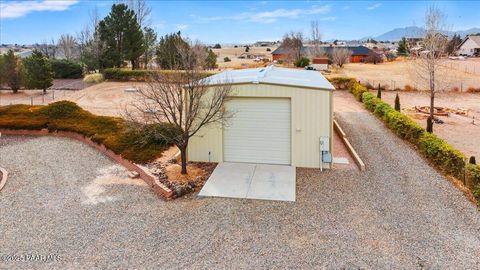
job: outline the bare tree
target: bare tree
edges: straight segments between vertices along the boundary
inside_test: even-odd
[[[333,48],[331,58],[332,58],[332,62],[342,68],[344,64],[348,63],[353,52],[346,48],[339,48],[335,47],[337,48]]]
[[[174,138],[168,138],[181,150],[182,174],[187,174],[187,158],[186,153],[189,141],[201,128],[209,125],[222,124],[232,115],[223,107],[231,95],[231,84],[227,81],[215,86],[209,85],[209,81],[205,78],[203,69],[206,50],[204,46],[198,44],[187,47],[183,46],[178,47],[181,65],[185,70],[176,69],[169,73],[152,72],[147,87],[140,89],[135,102],[127,105],[124,116],[136,125],[171,123],[176,129],[181,130],[180,134]]]
[[[44,55],[48,58],[55,59],[57,52],[57,48],[55,40],[52,37],[50,41],[45,40],[40,44],[36,44],[35,48],[39,50]]]
[[[76,44],[76,40],[72,35],[66,34],[62,34],[58,41],[58,46],[59,48],[63,53],[66,59],[69,60],[73,58],[73,54]]]
[[[313,46],[309,51],[309,56],[312,58],[323,56],[325,55],[325,51],[321,46],[321,32],[318,21],[311,21],[311,45]]]
[[[142,29],[150,25],[150,15],[152,10],[150,6],[148,4],[146,0],[123,0],[119,2],[126,4],[130,9],[134,11],[137,16],[137,21],[140,26]]]
[[[284,35],[282,42],[280,46],[280,47],[284,48],[287,62],[293,62],[301,58],[302,54],[303,46],[303,39],[304,41],[303,35],[301,32],[297,32],[291,31],[291,32]]]
[[[88,71],[95,70],[99,68],[101,49],[100,43],[96,30],[100,21],[99,11],[96,7],[94,9],[89,11],[89,21],[77,35],[77,40],[79,48],[80,58],[82,62],[86,67]]]
[[[445,30],[445,24],[446,16],[435,6],[430,6],[427,10],[425,16],[425,33],[423,37],[422,48],[423,50],[418,53],[413,62],[414,66],[415,79],[418,86],[429,91],[430,95],[430,113],[427,119],[427,132],[433,132],[434,112],[434,105],[435,93],[438,91],[445,90],[448,86],[450,81],[448,72],[446,70],[442,65],[445,60],[444,53],[449,39],[443,34]]]

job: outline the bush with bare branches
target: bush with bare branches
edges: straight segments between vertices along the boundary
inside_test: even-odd
[[[332,58],[332,62],[342,68],[344,64],[348,63],[352,54],[352,51],[346,48],[335,48],[332,53],[331,58]]]

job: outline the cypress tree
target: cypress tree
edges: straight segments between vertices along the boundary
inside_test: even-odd
[[[470,165],[471,164],[474,164],[475,166],[476,162],[475,156],[471,156],[469,160]]]
[[[380,82],[378,85],[377,98],[381,99],[381,89]]]
[[[397,93],[395,98],[395,102],[394,106],[395,110],[400,112],[401,108],[400,105],[400,101],[398,93]]]

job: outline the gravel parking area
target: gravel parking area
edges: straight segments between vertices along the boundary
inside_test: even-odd
[[[480,262],[480,213],[455,187],[429,166],[406,144],[384,128],[380,122],[367,112],[337,113],[337,118],[366,164],[368,171],[346,170],[329,171],[322,173],[313,169],[297,169],[297,199],[296,203],[237,199],[199,198],[194,194],[169,202],[161,201],[143,184],[125,178],[125,171],[94,150],[77,142],[58,138],[38,138],[0,145],[0,164],[11,172],[9,183],[0,194],[0,229],[1,233],[0,255],[57,254],[61,260],[47,263],[0,261],[0,268],[38,268],[43,269],[84,268],[250,269],[275,268],[322,269],[478,269]]]

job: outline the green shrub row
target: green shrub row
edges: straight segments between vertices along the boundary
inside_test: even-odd
[[[152,70],[134,70],[118,68],[107,68],[102,71],[103,76],[105,80],[122,81],[146,81],[150,75],[154,72],[160,73],[165,75],[174,74],[175,71],[165,70],[154,71]],[[204,72],[201,76],[208,77],[214,74],[210,72]]]
[[[13,105],[0,107],[0,128],[11,129],[19,129],[38,130],[46,128],[50,131],[68,131],[78,133],[87,137],[100,144],[104,145],[109,149],[127,159],[136,163],[145,163],[159,157],[163,151],[170,145],[171,139],[179,134],[175,128],[168,124],[159,125],[155,124],[144,127],[140,130],[130,128],[122,118],[94,115],[89,112],[84,110],[74,103],[67,101],[59,101],[45,106]]]
[[[465,165],[465,157],[461,152],[454,148],[443,140],[432,134],[428,133],[408,116],[395,110],[389,105],[369,92],[365,92],[363,95],[363,101],[366,108],[373,112],[384,120],[389,128],[393,130],[400,137],[416,145],[424,155],[426,157],[446,173],[454,176],[463,180]]]
[[[480,165],[466,164],[466,158],[464,154],[433,134],[429,133],[409,117],[401,112],[397,111],[388,104],[384,102],[368,91],[363,91],[358,82],[354,82],[349,90],[360,100],[364,102],[365,107],[383,120],[389,128],[393,130],[398,136],[408,141],[417,146],[421,153],[436,166],[445,173],[463,180],[466,174],[473,188],[473,194],[480,203]],[[362,91],[362,98],[360,99],[356,96]]]
[[[358,101],[362,102],[363,94],[369,91],[368,90],[366,87],[355,81],[352,85],[350,89],[350,91],[355,97]]]
[[[64,59],[53,59],[49,61],[51,61],[52,71],[53,69],[54,78],[61,79],[73,79],[82,78],[83,76],[83,69],[81,65],[79,63],[72,61]]]

